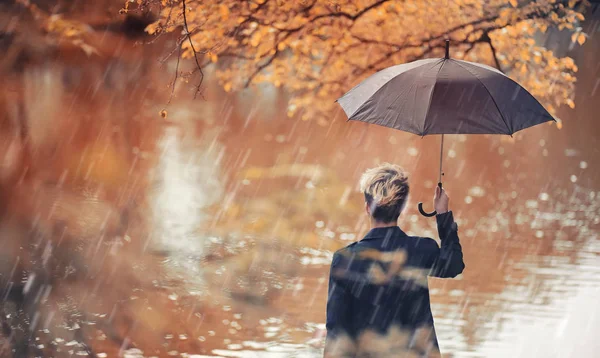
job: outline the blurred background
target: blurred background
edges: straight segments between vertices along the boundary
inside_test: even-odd
[[[0,1],[0,279],[2,322],[0,357],[124,356],[129,357],[320,357],[322,353],[329,266],[333,251],[359,239],[369,229],[357,183],[362,171],[385,161],[400,164],[410,173],[411,198],[399,224],[406,232],[437,238],[435,221],[418,215],[416,202],[431,203],[437,178],[439,137],[420,137],[347,120],[332,101],[381,66],[441,55],[444,35],[456,43],[456,56],[496,65],[530,89],[560,120],[558,125],[540,125],[511,137],[454,135],[446,137],[445,181],[465,255],[466,271],[456,280],[430,279],[433,312],[442,353],[449,357],[597,357],[599,350],[600,313],[597,298],[600,293],[600,173],[599,169],[600,133],[600,9],[589,2],[446,1],[394,2],[362,32],[378,37],[374,44],[357,34],[356,51],[392,51],[387,59],[346,67],[358,54],[340,49],[337,71],[294,81],[298,68],[311,58],[322,67],[321,56],[298,46],[284,59],[256,54],[262,42],[251,33],[228,31],[229,19],[242,28],[249,22],[231,14],[252,8],[257,29],[300,20],[302,30],[278,30],[297,43],[315,37],[309,48],[321,52],[329,40],[355,23],[317,23],[314,19],[347,12],[355,20],[386,1],[282,1],[188,3],[188,18],[182,17],[182,2],[62,1]],[[383,35],[386,24],[407,12],[430,23],[423,33],[403,35],[420,45],[404,52]],[[422,18],[441,9],[477,12],[465,34],[451,30],[453,19]],[[543,48],[557,60],[536,62],[534,52]],[[278,19],[279,11],[298,12],[300,19]],[[509,32],[523,24],[537,29],[514,35]],[[292,44],[277,45],[268,56],[277,56]],[[524,51],[516,38],[533,40]]]

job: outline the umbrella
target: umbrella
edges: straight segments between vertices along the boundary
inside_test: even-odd
[[[437,134],[441,134],[440,167],[438,186],[442,187],[442,162],[444,134],[498,134],[509,135],[526,128],[542,123],[555,120],[531,94],[517,83],[496,69],[482,64],[453,59],[449,55],[449,40],[446,40],[446,58],[430,58],[390,67],[373,74],[337,100],[350,120],[354,120],[389,127],[423,136]],[[419,211],[426,216],[435,216],[436,212],[426,213],[419,202]]]

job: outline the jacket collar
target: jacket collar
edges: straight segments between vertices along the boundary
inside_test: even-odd
[[[392,227],[375,228],[371,229],[365,236],[362,240],[379,239],[395,237],[404,236],[409,236],[404,232],[397,226],[390,226]]]

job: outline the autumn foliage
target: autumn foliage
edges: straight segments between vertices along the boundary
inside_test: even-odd
[[[145,29],[151,34],[183,31],[177,43],[183,58],[199,58],[202,67],[216,62],[218,79],[227,92],[266,82],[284,88],[293,94],[287,111],[290,116],[298,115],[304,120],[326,118],[334,107],[334,100],[361,80],[384,67],[428,57],[442,57],[444,40],[450,37],[452,45],[451,57],[495,65],[524,86],[553,113],[562,104],[574,107],[573,97],[577,68],[570,57],[559,58],[541,44],[540,38],[551,27],[572,31],[572,41],[583,45],[587,36],[579,28],[588,1],[547,0],[531,1],[503,0],[420,0],[416,1],[364,0],[316,0],[200,1],[196,0],[174,1],[164,0],[158,4],[150,0],[138,1],[141,6],[160,6],[159,19]]]

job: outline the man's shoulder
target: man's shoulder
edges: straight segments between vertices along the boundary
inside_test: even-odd
[[[440,247],[439,246],[438,242],[434,239],[429,237],[421,236],[414,236],[412,237],[415,241],[416,246],[420,246],[429,248],[433,249],[437,249]]]
[[[336,265],[337,264],[345,258],[348,258],[354,254],[354,252],[355,248],[358,243],[359,242],[354,242],[342,248],[341,248],[334,252],[332,260],[332,265]]]
[[[352,254],[355,249],[358,242],[353,242],[346,246],[341,248],[334,252],[334,257],[337,256],[346,256],[350,254]]]

